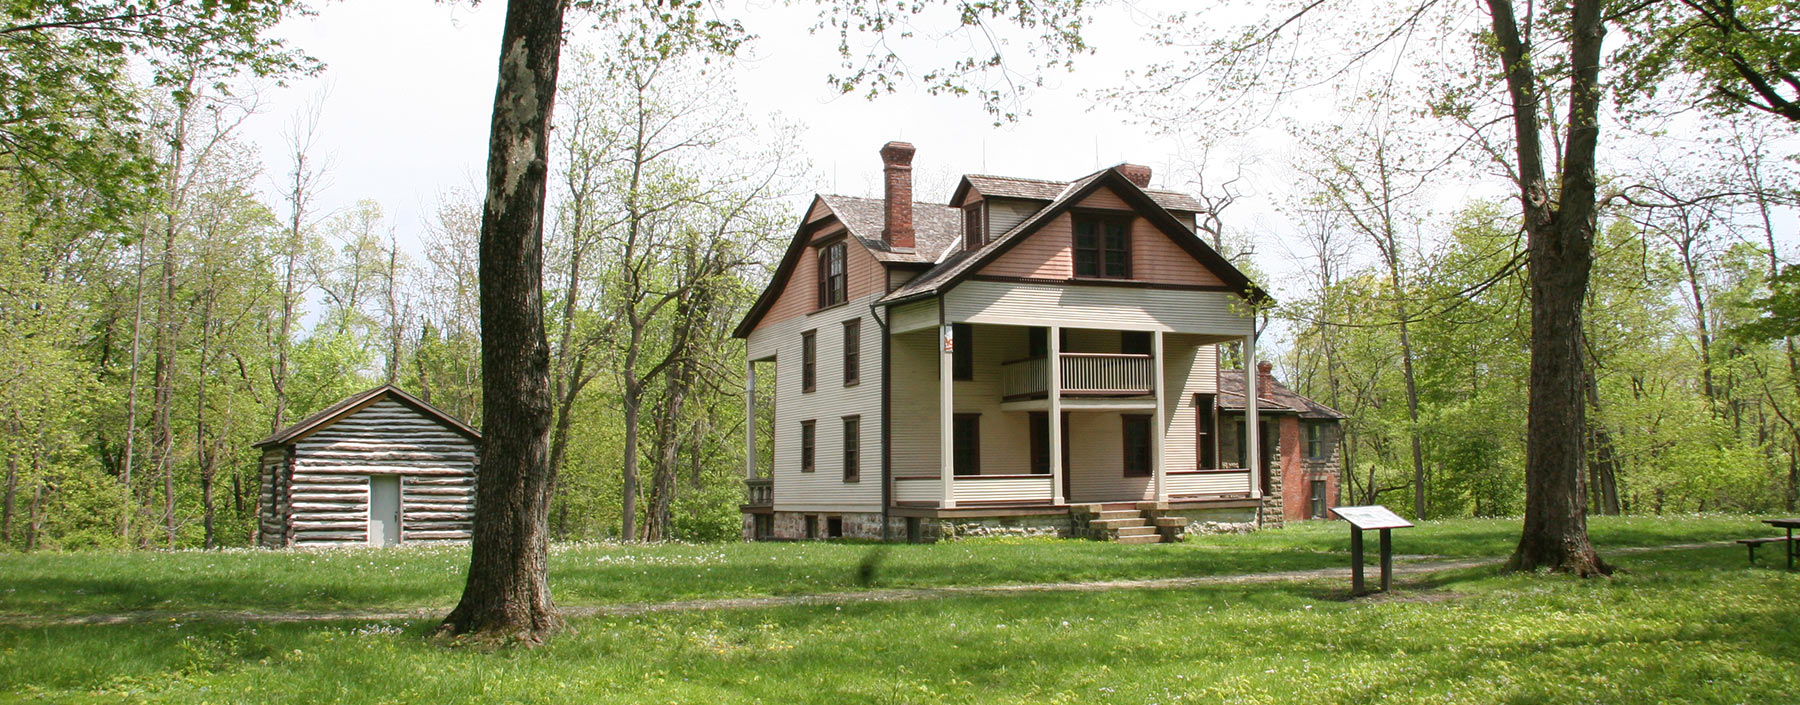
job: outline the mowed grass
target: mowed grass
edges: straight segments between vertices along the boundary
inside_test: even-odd
[[[551,565],[553,594],[561,605],[584,605],[835,592],[873,587],[926,587],[1200,576],[1338,567],[1348,564],[1349,534],[1343,522],[1305,522],[1247,535],[1205,537],[1180,544],[1135,546],[1052,539],[978,540],[925,545],[884,545],[828,542],[627,546],[610,543],[555,546]],[[264,613],[372,609],[450,608],[461,591],[466,569],[466,546],[337,550],[318,551],[199,551],[0,555],[0,617],[50,617],[115,612],[232,610]],[[1772,530],[1748,516],[1700,516],[1676,518],[1594,518],[1589,529],[1601,550],[1770,535]],[[1502,557],[1511,553],[1520,524],[1515,520],[1448,520],[1395,532],[1398,554],[1455,557]]]
[[[1622,555],[1616,561],[1627,571],[1609,580],[1502,574],[1486,567],[1436,574],[1401,583],[1392,596],[1349,600],[1340,581],[957,597],[903,602],[662,613],[638,617],[580,619],[544,647],[488,653],[433,645],[423,638],[430,622],[304,624],[162,623],[115,626],[0,627],[0,699],[81,703],[1030,703],[1790,703],[1800,696],[1800,574],[1747,565],[1736,546]]]

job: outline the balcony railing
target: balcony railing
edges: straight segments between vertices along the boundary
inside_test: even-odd
[[[749,478],[745,480],[747,506],[772,506],[773,494],[773,479],[766,477],[761,478]]]
[[[1155,378],[1152,356],[1140,354],[1080,353],[1061,353],[1061,381],[1064,394],[1143,395],[1152,393]],[[1006,397],[1042,396],[1048,393],[1049,361],[1047,357],[1031,357],[1002,364],[1002,390]]]

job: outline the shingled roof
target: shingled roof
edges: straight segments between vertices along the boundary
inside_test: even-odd
[[[1300,418],[1328,420],[1340,420],[1348,418],[1345,414],[1297,393],[1271,378],[1270,389],[1259,388],[1258,401],[1259,411],[1297,413]],[[1233,411],[1242,411],[1245,407],[1245,378],[1243,369],[1219,370],[1218,385],[1218,400],[1220,408]]]
[[[835,195],[818,196],[839,220],[879,261],[933,263],[947,249],[957,244],[962,237],[961,210],[942,204],[918,202],[913,203],[914,213],[915,249],[911,252],[897,252],[890,249],[882,236],[884,227],[884,203],[882,199]]]
[[[478,442],[482,438],[479,432],[456,418],[424,401],[392,385],[385,384],[351,396],[321,410],[253,444],[257,448],[289,444],[324,428],[385,398],[391,398],[402,403],[443,424],[450,429]]]
[[[951,199],[951,203],[958,203],[971,187],[985,196],[1051,201],[1066,191],[1071,182],[989,175],[966,174]],[[1144,192],[1159,205],[1168,210],[1183,212],[1203,212],[1206,208],[1189,194],[1171,190],[1144,188]]]

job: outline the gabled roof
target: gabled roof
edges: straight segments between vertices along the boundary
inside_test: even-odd
[[[1295,392],[1271,378],[1270,389],[1259,388],[1258,401],[1259,410],[1280,412],[1297,413],[1300,418],[1337,420],[1348,419],[1347,415]],[[1219,371],[1218,386],[1218,401],[1220,408],[1231,411],[1242,411],[1245,406],[1245,378],[1243,369],[1226,369]]]
[[[1013,177],[971,174],[963,177],[950,200],[951,205],[961,204],[971,188],[987,197],[1016,198],[1045,201],[1054,200],[1067,189],[1069,182]],[[1146,194],[1159,205],[1168,210],[1182,212],[1203,212],[1206,208],[1190,195],[1176,191],[1161,189],[1142,189]]]
[[[290,444],[326,428],[340,420],[384,399],[392,399],[408,406],[477,442],[481,440],[481,433],[443,411],[392,385],[384,385],[353,395],[276,432],[252,445],[259,448]]]
[[[962,223],[960,210],[941,204],[918,202],[913,203],[914,215],[915,246],[911,252],[890,250],[883,237],[885,216],[883,199],[821,194],[817,199],[825,204],[836,218],[880,261],[887,263],[900,262],[933,263],[945,249],[960,243],[962,236]]]
[[[1138,213],[1215,274],[1231,289],[1251,299],[1266,299],[1267,295],[1245,275],[1178,220],[1148,193],[1134,184],[1114,166],[1067,183],[1048,205],[978,250],[953,253],[935,266],[884,297],[881,301],[889,305],[917,298],[939,294],[959,283],[1101,188],[1110,188]]]

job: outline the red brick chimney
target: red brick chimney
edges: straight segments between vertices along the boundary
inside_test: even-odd
[[[1115,167],[1118,171],[1139,188],[1148,188],[1153,170],[1147,166],[1125,163]]]
[[[884,165],[884,220],[883,239],[890,249],[912,249],[915,245],[915,235],[913,219],[913,207],[911,163],[916,149],[911,143],[892,141],[882,147],[880,152]]]
[[[1274,381],[1272,375],[1272,363],[1267,360],[1262,360],[1257,363],[1257,393],[1259,397],[1270,397],[1274,385]]]

